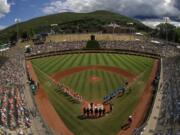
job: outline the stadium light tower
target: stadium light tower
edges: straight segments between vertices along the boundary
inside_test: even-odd
[[[50,25],[51,27],[51,33],[52,35],[54,31],[55,34],[55,30],[52,30],[59,25],[57,24],[52,24]]]
[[[168,17],[164,17],[165,26],[166,32],[166,42],[168,42],[168,28],[167,24],[170,22],[170,18]]]
[[[131,30],[131,26],[132,28],[134,24],[133,22],[130,22],[126,24],[130,27],[130,40],[131,42],[131,37],[133,34],[133,30]]]
[[[15,18],[16,27],[17,35],[17,41],[19,41],[19,24],[21,20],[19,18]]]

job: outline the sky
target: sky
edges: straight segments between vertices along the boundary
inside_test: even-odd
[[[35,17],[51,14],[69,11],[76,12],[89,12],[97,10],[107,10],[126,15],[130,17],[139,18],[143,18],[143,22],[146,24],[150,25],[154,25],[160,22],[162,22],[162,17],[167,16],[174,18],[179,18],[180,21],[180,4],[179,0],[0,0],[0,29],[4,28],[11,25],[15,23],[15,18],[19,18],[21,21],[25,21]],[[175,25],[180,26],[179,22],[172,21]]]

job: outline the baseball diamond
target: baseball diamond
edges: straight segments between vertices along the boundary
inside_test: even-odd
[[[147,84],[152,71],[153,71],[153,67],[157,65],[157,61],[156,59],[130,55],[118,54],[96,53],[84,53],[80,54],[72,54],[56,56],[34,59],[31,61],[34,69],[38,78],[50,101],[58,114],[62,119],[67,127],[75,134],[77,135],[81,134],[86,135],[90,135],[94,134],[98,135],[102,135],[118,134],[130,115],[134,112],[143,94],[146,90]],[[77,102],[70,97],[66,95],[60,90],[54,82],[61,83],[66,86],[70,88],[74,91],[78,93],[85,99],[91,102],[103,102],[103,98],[111,93],[119,87],[125,87],[127,81],[131,90],[128,89],[123,96],[112,99],[113,105],[113,111],[101,118],[97,119],[80,119],[82,112],[81,110],[82,104]]]

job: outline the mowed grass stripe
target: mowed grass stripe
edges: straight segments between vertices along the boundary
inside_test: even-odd
[[[70,54],[69,56],[65,56],[61,58],[63,59],[58,59],[53,63],[50,65],[45,69],[48,74],[55,72],[56,72],[54,69],[54,67],[58,65],[58,67],[61,67],[65,62],[66,64],[67,59],[71,58],[72,57]],[[61,70],[61,68],[58,69]]]
[[[84,98],[85,89],[84,91],[85,87],[86,89],[85,82],[84,80],[87,79],[87,74],[86,76],[87,73],[86,72],[82,72],[81,77],[79,80],[79,84],[82,84],[77,87],[78,88],[78,92],[81,93],[81,94],[83,97]]]
[[[103,80],[100,80],[101,81],[96,84],[96,91],[98,91],[93,93],[96,93],[96,99],[100,100],[101,102],[103,93],[104,90],[101,88],[102,82],[100,82]],[[102,79],[102,73],[101,75],[102,71],[98,70],[96,70],[95,73],[97,76],[97,77],[101,77],[99,78]]]
[[[81,73],[77,73],[74,76],[76,76],[76,78],[73,77],[70,77],[73,76],[72,74],[71,76],[65,78],[71,78],[71,79],[68,79],[68,82],[66,83],[71,84],[71,87],[76,88],[78,86],[80,77],[81,78]],[[74,65],[80,65],[83,59],[83,56],[82,55],[79,55],[78,60],[75,61],[74,63],[72,63],[72,68]],[[72,83],[72,84],[71,84]],[[77,91],[77,90],[76,91]]]
[[[139,66],[131,61],[131,60],[123,56],[122,57],[122,58],[125,62],[126,60],[126,63],[130,69],[131,70],[132,70],[138,74],[139,74],[141,70],[138,68],[141,66]]]
[[[124,61],[124,59],[122,59],[122,56],[121,57],[117,55],[114,55],[114,63],[116,61],[116,63],[118,63],[118,65],[122,67],[122,69],[124,69],[124,70],[129,71],[130,70],[131,72],[134,72],[134,70],[132,70],[132,68],[127,63],[126,61]],[[132,71],[131,71],[132,70]]]
[[[49,58],[46,62],[45,60],[45,63],[40,64],[40,68],[44,70],[45,71],[44,69],[48,66],[49,67],[57,61],[63,57],[61,56],[52,56],[50,60]]]
[[[96,54],[92,53],[91,56],[91,63],[89,64],[93,65],[97,65],[97,58]]]
[[[62,63],[61,62],[65,60],[63,59],[65,59],[69,56],[63,56],[61,57],[56,57],[53,61],[52,59],[53,62],[48,65],[45,65],[44,69],[43,67],[43,71],[50,73],[52,70],[53,72],[54,67],[58,65],[60,64],[58,63]]]
[[[119,67],[123,69],[127,69],[127,67],[120,61],[119,61],[115,55],[112,54],[109,56],[116,67]]]
[[[72,65],[69,65],[70,68],[77,67],[81,65],[83,59],[83,55],[76,55],[76,58],[73,63],[70,64]]]
[[[54,64],[52,71],[55,71],[53,72],[58,71],[59,71],[59,68],[61,72],[63,70],[63,66],[72,62],[73,60],[73,55],[69,55],[69,58],[68,56],[63,59],[63,60],[58,62]]]
[[[103,82],[103,80],[102,80],[101,81],[97,86],[97,90],[98,90],[97,92],[98,94],[97,93],[98,97],[96,98],[102,101],[104,96],[106,92],[104,88],[103,89],[103,84],[107,82]],[[102,76],[103,72],[99,70],[96,71],[97,76],[101,78],[101,79],[103,79],[103,74]]]
[[[117,61],[117,64],[119,61],[119,66],[123,67],[121,68],[132,73],[135,73],[133,72],[137,73],[133,66],[127,62],[126,62],[122,56],[121,57],[117,55],[113,55],[115,56],[115,59],[113,60]]]
[[[114,66],[114,64],[111,59],[109,54],[104,54],[103,57],[106,64],[106,65],[110,66]]]
[[[76,107],[75,105],[73,106],[69,104],[70,102],[65,101],[68,99],[62,100],[65,98],[62,98],[62,96],[54,91],[47,91],[48,95],[49,95],[50,99],[52,102],[56,110],[59,114],[61,116],[69,116],[67,117],[63,117],[63,120],[67,123],[71,123],[67,125],[69,126],[68,127],[73,130],[72,128],[79,126],[79,125],[76,124],[80,124],[80,120],[77,120],[77,117],[73,117],[75,116],[71,114],[74,114],[78,115],[77,113],[80,109],[80,107]],[[87,125],[80,125],[87,130],[87,132],[91,134],[92,132],[91,133],[92,128],[88,127],[92,124],[90,123]],[[67,107],[61,107],[61,108],[58,106],[64,106],[64,105]],[[59,99],[61,99],[61,102],[59,102]],[[76,130],[75,132],[77,132]]]
[[[82,77],[82,73],[78,73],[76,76],[78,77],[74,78],[76,80],[72,80],[72,81],[74,85],[72,86],[75,90],[76,89],[77,92],[78,90],[77,89],[79,85],[82,85],[80,81],[80,80]]]
[[[52,92],[54,93],[51,95],[47,94],[51,97],[50,99],[55,107],[57,111],[64,121],[68,126],[75,134],[76,135],[82,134],[83,135],[90,135],[94,134],[99,135],[116,135],[123,123],[123,121],[126,121],[129,115],[132,114],[134,107],[137,103],[139,97],[138,96],[139,91],[143,91],[141,90],[135,86],[135,88],[133,92],[129,95],[125,95],[124,97],[120,98],[118,98],[115,102],[115,106],[111,115],[108,115],[108,116],[101,119],[95,120],[87,120],[81,121],[76,117],[80,115],[80,111],[81,105],[75,104],[72,103],[67,100],[67,98],[53,90],[53,87],[48,85],[45,81],[43,84],[46,85],[47,91],[51,93]],[[148,78],[146,74],[145,79],[143,76],[143,80],[147,80],[146,78]],[[113,127],[111,129],[107,128],[109,127]],[[130,100],[131,98],[131,102],[127,102]],[[136,93],[135,95],[133,94]]]
[[[126,77],[118,75],[116,75],[114,76],[118,83],[122,86],[123,85],[124,87],[125,79]]]
[[[40,69],[41,66],[45,66],[44,65],[49,63],[50,61],[54,60],[54,57],[49,57],[51,58],[47,58],[35,59],[33,62],[33,64],[37,65]]]
[[[89,70],[89,76],[87,76],[87,84],[89,84],[89,86],[87,90],[88,92],[89,90],[89,99],[92,100],[94,99],[96,95],[93,95],[97,92],[93,92],[98,89],[95,87],[95,85],[91,82],[91,78],[95,73],[96,75],[96,71],[94,70]]]
[[[119,82],[119,78],[121,78],[121,77],[114,73],[112,74],[110,74],[112,79],[114,83],[114,89],[119,88],[117,87],[121,86],[121,83]]]
[[[114,85],[113,79],[112,81],[110,78],[109,72],[106,73],[106,77],[105,80],[106,78],[106,83],[107,83],[109,87],[107,87],[111,89],[108,91],[111,91],[113,87],[111,86]],[[108,63],[108,61],[106,56],[104,55],[102,55],[104,60],[107,65]],[[108,81],[109,81],[109,82],[108,83]]]
[[[84,82],[83,86],[84,85],[83,89],[84,87],[84,89],[81,90],[82,95],[86,98],[84,99],[90,100],[92,99],[89,99],[90,89],[89,88],[89,84]],[[84,80],[88,81],[87,80],[90,74],[90,72],[88,69],[86,72],[85,70]]]
[[[132,57],[130,56],[126,56],[129,58],[133,60],[133,62],[141,65],[142,69],[149,67],[151,65],[153,64],[151,63],[153,59],[152,58],[148,58],[136,56]]]
[[[133,57],[126,56],[128,57],[123,56],[123,60],[124,58],[127,62],[128,60],[128,63],[134,66],[134,68],[138,71],[136,72],[140,72],[143,71],[141,70],[145,68],[142,64],[142,62],[136,59],[134,60],[132,59]]]
[[[78,66],[85,66],[89,65],[88,58],[89,58],[89,54],[84,55],[82,57],[84,58],[81,63],[82,64]]]
[[[106,65],[104,59],[103,58],[103,54],[97,54],[97,58],[99,62],[99,65]]]
[[[61,70],[67,69],[72,67],[72,66],[75,61],[75,59],[76,61],[79,56],[77,55],[71,55],[73,56],[68,59],[67,60],[61,67]],[[58,67],[57,68],[58,70]]]
[[[139,58],[141,62],[142,60],[142,65],[143,63],[145,67],[146,66],[147,67],[151,65],[151,62],[154,60],[152,58],[140,57]],[[133,56],[136,58],[138,58],[138,56]],[[132,59],[133,59],[133,58],[132,57]]]
[[[112,86],[112,88],[118,87],[115,85],[118,83],[117,80],[112,76],[116,75],[116,74],[109,72],[108,73],[110,82]],[[105,60],[108,64],[108,62],[112,64],[114,67],[114,64],[112,60],[111,61],[111,57],[108,53],[107,57],[105,54],[104,57]],[[107,83],[108,83],[108,82],[107,81]]]
[[[78,73],[77,74],[77,78],[73,78],[76,80],[70,80],[75,83],[74,84],[73,86],[72,84],[73,88],[74,88],[78,88],[79,85],[82,85],[80,81],[80,80],[82,77],[82,72]],[[78,61],[76,61],[77,63],[75,64],[80,65],[81,65],[83,58],[82,54],[81,56],[80,54]],[[79,91],[76,89],[77,93]]]
[[[81,76],[81,73],[76,73],[77,76],[78,74],[78,78],[72,78],[71,80],[71,76],[74,76],[72,75],[64,78],[66,79],[67,78],[68,79],[67,84],[68,84],[72,83],[70,82],[77,83],[76,80],[78,80],[78,83]],[[76,65],[81,65],[82,62],[84,57],[83,56],[81,53],[78,58],[79,59],[74,62],[76,63],[72,63],[72,67]],[[74,86],[73,86],[74,88],[76,87]],[[74,81],[73,82],[73,80],[74,80]],[[77,90],[76,89],[76,91],[77,91]]]
[[[96,54],[96,57],[97,65],[100,65],[101,62],[99,58],[99,54]]]
[[[99,80],[101,81],[95,84],[96,85],[96,89],[94,90],[97,90],[93,92],[96,94],[94,94],[96,98],[98,101],[102,101],[103,97],[103,96],[106,92],[104,88],[103,89],[103,84],[107,82],[104,82],[104,80]],[[104,79],[102,77],[102,72],[104,71],[96,70],[96,73],[99,78],[100,76],[100,79]]]
[[[106,71],[102,71],[102,75],[103,81],[102,86],[101,86],[103,90],[104,90],[106,94],[108,94],[110,90],[110,88],[107,82],[107,78],[108,78],[106,73],[104,72]]]
[[[90,100],[92,99],[88,99],[89,93],[90,95],[90,90],[89,83],[86,83],[84,84],[85,86],[84,92],[83,90],[84,95],[88,95],[86,97],[86,99]],[[90,76],[91,74],[90,70],[88,70],[84,73],[86,73],[85,76],[84,80],[85,78],[86,82],[87,80]],[[87,60],[88,61],[88,65],[91,65],[91,55],[93,54],[89,54]]]
[[[68,86],[70,86],[71,82],[71,76],[74,76],[72,75],[69,76],[60,80],[60,83],[62,83]]]
[[[77,66],[79,66],[83,65],[83,60],[85,59],[83,54],[80,55],[81,59],[80,58],[79,62]]]
[[[78,91],[77,90],[76,88],[78,80],[76,79],[78,79],[80,75],[79,74],[75,74],[69,77],[70,79],[68,83],[68,84],[74,91]]]
[[[51,56],[53,57],[47,57],[33,60],[34,64],[38,65],[39,66],[43,65],[53,59],[54,59],[55,56]]]

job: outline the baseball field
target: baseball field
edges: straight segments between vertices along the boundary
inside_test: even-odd
[[[77,135],[116,135],[121,131],[121,127],[125,124],[127,120],[129,115],[132,115],[140,100],[145,90],[152,71],[152,69],[156,60],[155,59],[138,56],[127,55],[117,54],[95,53],[85,53],[83,54],[76,54],[56,56],[41,58],[32,60],[33,67],[40,82],[50,101],[58,114],[64,122],[68,129]],[[103,97],[108,95],[115,90],[120,87],[125,86],[125,83],[128,82],[128,87],[132,90],[126,92],[126,94],[120,97],[113,99],[113,111],[106,116],[98,119],[88,119],[82,120],[78,118],[82,114],[81,110],[82,104],[74,101],[72,98],[62,93],[57,87],[53,81],[61,83],[69,87],[83,96],[83,98],[89,101],[103,102]]]

